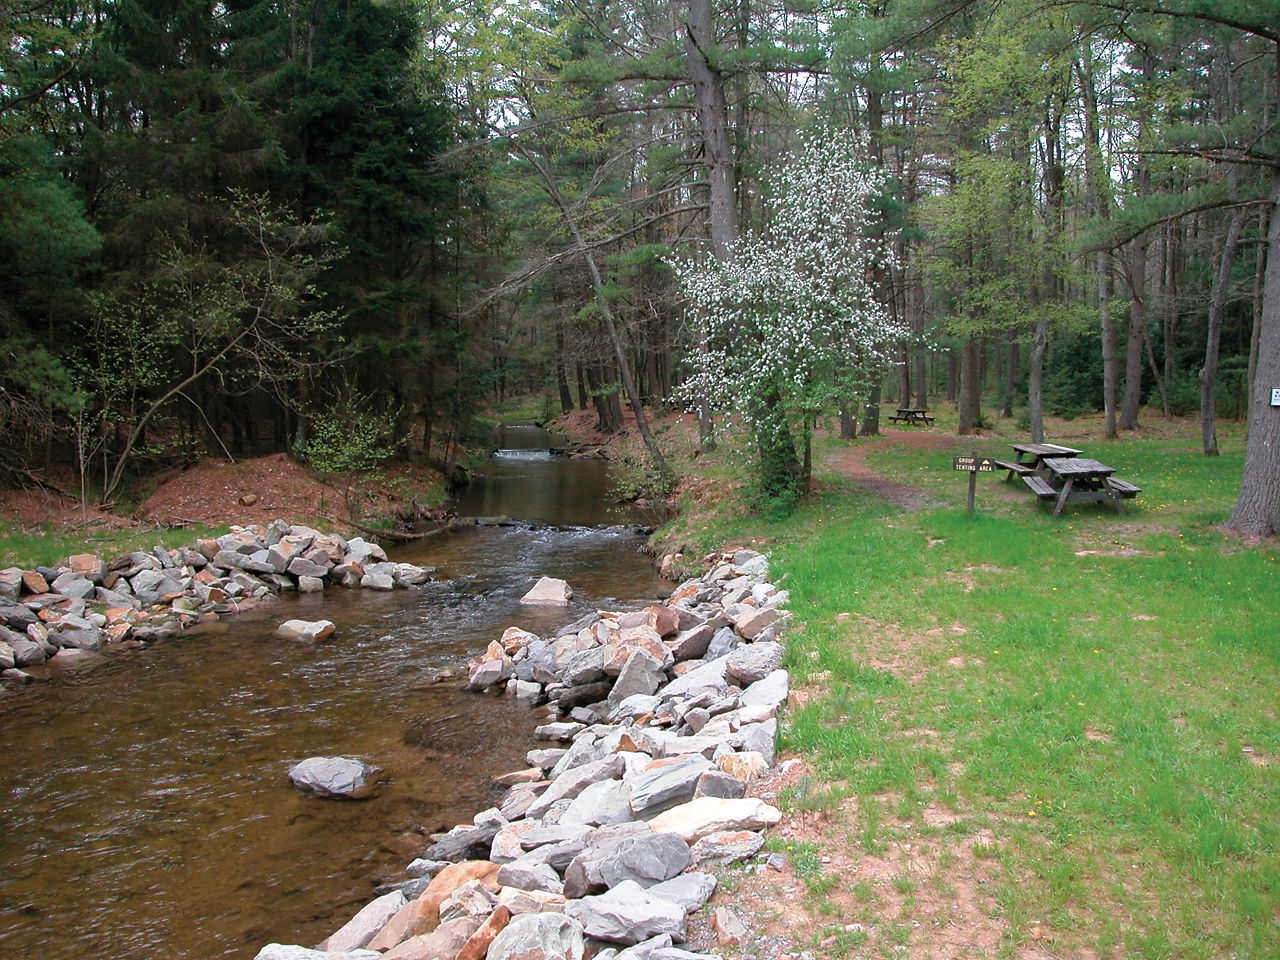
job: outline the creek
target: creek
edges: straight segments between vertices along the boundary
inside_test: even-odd
[[[670,585],[656,577],[628,513],[607,504],[608,465],[601,461],[559,459],[545,453],[551,438],[533,426],[502,429],[494,455],[457,504],[460,516],[511,516],[525,522],[468,527],[392,551],[392,559],[438,567],[437,580],[416,592],[328,589],[323,596],[286,595],[280,602],[148,648],[117,652],[92,671],[0,694],[0,958],[148,960],[250,958],[268,941],[310,944],[325,938],[371,897],[375,883],[403,879],[403,866],[426,846],[425,834],[467,821],[499,795],[489,777],[520,766],[542,714],[512,700],[462,693],[458,681],[431,683],[442,668],[456,668],[513,623],[544,634],[594,608],[635,607]],[[318,801],[298,794],[286,779],[286,767],[308,755],[358,755],[385,768],[389,779],[375,798],[357,802]],[[568,609],[522,608],[518,598],[543,574],[568,579],[576,594]],[[279,620],[332,619],[338,631],[327,644],[304,646],[272,637]]]

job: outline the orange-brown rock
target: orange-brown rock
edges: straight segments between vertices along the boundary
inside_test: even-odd
[[[453,960],[483,922],[481,918],[463,916],[447,922],[428,933],[413,936],[405,940],[384,954],[382,960]]]
[[[205,568],[202,568],[193,575],[193,580],[207,585],[215,582],[217,578]]]
[[[46,579],[36,571],[23,571],[21,576],[23,585],[27,593],[36,594],[48,593],[50,589],[49,585]]]
[[[655,605],[647,608],[647,625],[657,632],[661,638],[674,635],[679,630],[679,617],[675,610],[667,606]]]
[[[470,937],[456,955],[455,960],[482,960],[487,953],[490,945],[494,939],[509,922],[511,917],[511,910],[506,905],[499,905]]]
[[[488,889],[495,891],[499,888],[495,877],[500,865],[487,861],[462,861],[445,867],[418,897],[404,906],[367,945],[371,950],[387,950],[408,939],[433,932],[438,924],[440,904],[462,884],[469,880],[480,879]]]

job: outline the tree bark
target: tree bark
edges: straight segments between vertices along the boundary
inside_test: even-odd
[[[1125,361],[1125,379],[1124,394],[1118,427],[1123,430],[1136,430],[1138,426],[1138,415],[1141,403],[1141,385],[1144,341],[1145,335],[1145,290],[1147,250],[1148,241],[1145,234],[1135,239],[1132,258],[1128,275],[1131,294]]]
[[[960,371],[958,423],[957,434],[964,435],[975,432],[981,425],[980,397],[981,393],[981,370],[979,344],[976,339],[971,338],[965,341],[962,351]]]
[[[1249,537],[1269,537],[1280,533],[1280,407],[1270,406],[1271,390],[1280,386],[1280,214],[1280,168],[1271,172],[1270,197],[1271,218],[1268,228],[1268,251],[1263,293],[1257,371],[1249,412],[1249,432],[1239,494],[1227,527]]]
[[[859,436],[867,437],[872,436],[879,436],[880,405],[882,389],[878,379],[871,390],[864,407],[862,422],[859,432]]]
[[[1245,217],[1245,208],[1237,207],[1232,212],[1219,256],[1209,309],[1207,338],[1204,364],[1199,373],[1202,445],[1205,456],[1219,456],[1216,434],[1215,390],[1218,365],[1222,325],[1238,243]]]

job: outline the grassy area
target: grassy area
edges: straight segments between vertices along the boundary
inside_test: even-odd
[[[820,827],[790,844],[816,920],[813,946],[833,956],[909,956],[931,938],[992,936],[990,956],[1012,956],[1039,946],[1059,956],[1187,958],[1280,956],[1280,724],[1276,686],[1280,655],[1280,555],[1272,544],[1248,549],[1217,531],[1235,497],[1244,449],[1237,431],[1224,438],[1222,458],[1201,457],[1193,424],[1135,439],[1104,442],[1082,434],[1075,443],[1144,489],[1124,518],[1101,504],[1070,505],[1056,521],[1026,492],[994,475],[979,476],[976,516],[964,511],[967,475],[950,470],[953,452],[1007,453],[1000,437],[932,450],[910,449],[897,440],[858,441],[877,473],[924,490],[930,505],[912,511],[889,505],[840,472],[820,471],[820,492],[787,520],[769,522],[738,516],[686,516],[666,538],[769,541],[799,626],[790,633],[788,655],[797,689],[784,743],[813,768],[788,796],[792,813],[818,812]],[[823,437],[817,452],[828,461],[848,446]],[[1066,423],[1051,438],[1074,443]]]
[[[137,550],[151,550],[157,543],[168,549],[191,544],[196,538],[220,536],[228,531],[226,526],[216,528],[199,526],[180,528],[154,528],[143,531],[132,529],[121,530],[95,529],[85,533],[75,533],[46,524],[36,529],[4,521],[0,526],[0,567],[20,566],[27,569],[37,566],[55,566],[72,554],[89,552],[108,558]]]

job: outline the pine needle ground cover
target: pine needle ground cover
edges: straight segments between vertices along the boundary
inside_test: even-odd
[[[1144,488],[1123,518],[1103,504],[1070,505],[1056,521],[1026,493],[990,474],[979,476],[978,512],[970,519],[963,508],[968,475],[951,472],[951,451],[906,450],[882,440],[868,446],[868,463],[882,475],[924,488],[933,505],[908,511],[885,504],[838,474],[822,477],[824,490],[786,521],[762,522],[799,626],[790,635],[789,657],[797,688],[784,742],[813,772],[789,791],[792,813],[816,812],[817,839],[787,843],[818,923],[811,945],[832,956],[935,956],[902,950],[947,941],[948,922],[993,931],[989,956],[1189,957],[1280,957],[1280,559],[1274,546],[1247,547],[1218,533],[1236,493],[1242,444],[1208,460],[1177,438],[1089,445],[1089,452]],[[984,955],[955,944],[955,956]]]

